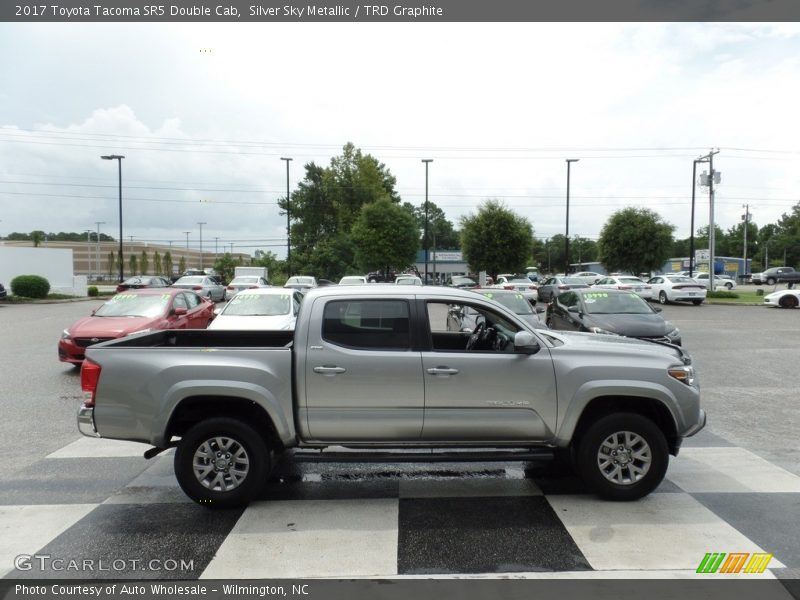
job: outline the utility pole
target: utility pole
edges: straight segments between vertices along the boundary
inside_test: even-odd
[[[287,276],[291,276],[291,243],[290,220],[290,212],[291,208],[290,201],[290,184],[289,180],[290,170],[289,172],[290,162],[294,159],[290,157],[281,157],[280,160],[286,161],[286,184],[287,188],[286,201],[287,229],[287,257],[286,261],[287,269]]]
[[[566,159],[567,167],[567,177],[566,200],[566,213],[565,236],[565,270],[564,272],[565,276],[569,275],[569,244],[570,244],[569,237],[569,217],[570,195],[570,171],[571,163],[578,161],[580,159]]]
[[[703,162],[707,160],[709,164],[709,173],[705,183],[709,188],[709,281],[710,291],[715,291],[715,257],[714,253],[715,241],[714,201],[714,183],[719,181],[718,175],[713,168],[713,156],[719,153],[719,149],[715,150],[711,149],[708,155],[701,157],[697,160]]]
[[[425,164],[425,216],[424,233],[423,237],[424,245],[425,275],[424,285],[428,285],[428,262],[429,258],[428,254],[429,250],[428,239],[429,217],[428,186],[428,173],[429,163],[433,162],[433,159],[424,159],[420,160]]]
[[[199,232],[200,254],[200,270],[204,270],[203,259],[203,250],[202,229],[203,225],[208,224],[205,222],[196,222],[199,226]]]
[[[743,215],[744,222],[743,241],[743,275],[747,275],[747,234],[750,216],[749,209],[749,204],[742,205],[746,210],[745,215]]]
[[[91,228],[84,231],[87,235],[87,250],[86,248],[87,256],[87,282],[90,278],[91,272],[91,252],[90,239],[90,235],[92,232]]]

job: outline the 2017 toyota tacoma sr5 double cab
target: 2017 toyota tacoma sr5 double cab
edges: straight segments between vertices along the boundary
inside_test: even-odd
[[[551,448],[562,455],[566,468],[574,468],[592,491],[607,499],[632,500],[648,494],[663,480],[671,454],[677,455],[683,439],[701,430],[706,421],[690,356],[677,346],[607,335],[555,332],[534,329],[502,305],[472,291],[426,287],[396,289],[403,286],[334,287],[312,289],[302,304],[294,331],[242,331],[168,330],[134,335],[88,347],[80,378],[85,400],[78,414],[79,429],[85,435],[153,444],[146,458],[175,445],[174,468],[180,487],[195,501],[214,508],[247,504],[266,484],[274,457],[284,450],[344,446],[354,461],[364,451],[417,448],[455,449],[467,459],[471,450]],[[453,330],[451,312],[468,308],[479,315],[472,331]]]

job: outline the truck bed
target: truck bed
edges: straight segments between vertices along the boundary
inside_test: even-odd
[[[147,334],[130,336],[96,345],[97,348],[108,346],[123,348],[147,348],[164,347],[187,348],[273,348],[288,347],[293,343],[294,331],[252,331],[222,330],[188,330],[162,330]]]

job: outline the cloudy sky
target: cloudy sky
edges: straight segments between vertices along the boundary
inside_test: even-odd
[[[676,227],[676,237],[689,236],[692,160],[719,146],[714,167],[723,174],[717,195],[716,220],[725,230],[738,222],[747,203],[759,226],[776,220],[800,199],[800,26],[793,24],[431,24],[405,23],[89,24],[0,23],[0,237],[14,231],[84,231],[103,221],[102,232],[118,235],[117,164],[100,160],[100,154],[123,154],[124,237],[164,242],[197,245],[201,220],[205,247],[216,242],[248,253],[258,247],[285,255],[285,218],[279,215],[275,200],[286,193],[285,155],[292,157],[290,179],[293,189],[308,161],[326,164],[348,140],[388,165],[404,202],[424,203],[424,158],[431,158],[429,196],[456,223],[487,198],[497,198],[530,220],[541,239],[565,231],[566,158],[581,159],[572,167],[570,233],[596,239],[609,214],[625,205],[651,207]],[[708,224],[708,191],[698,187],[697,227]]]

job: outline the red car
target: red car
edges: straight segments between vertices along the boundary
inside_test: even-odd
[[[117,285],[116,291],[119,293],[129,289],[160,288],[168,287],[171,285],[171,281],[161,276],[155,276],[143,275],[141,276],[134,276],[127,279]]]
[[[146,288],[137,290],[130,290],[116,295],[87,317],[76,322],[63,332],[58,344],[58,352],[60,361],[80,365],[84,359],[85,348],[93,344],[125,336],[134,333],[163,329],[205,329],[215,316],[213,303],[189,290],[170,288]]]

